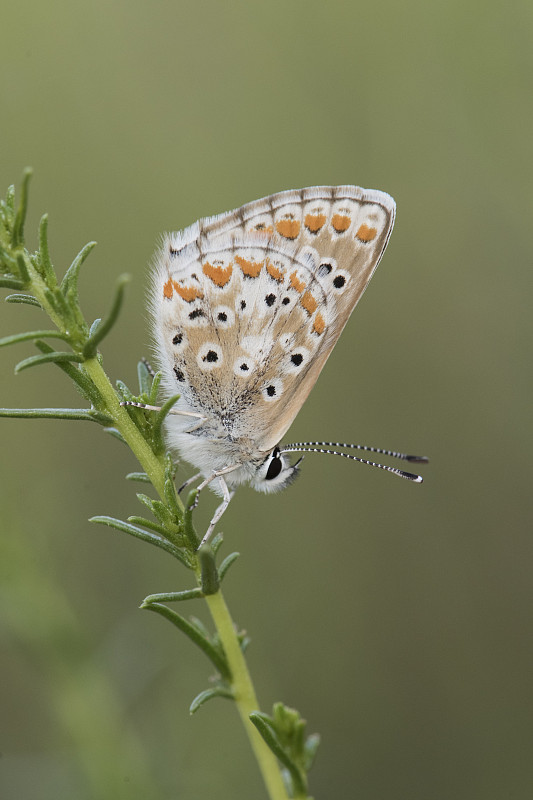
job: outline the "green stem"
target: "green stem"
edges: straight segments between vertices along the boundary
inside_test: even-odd
[[[289,800],[276,757],[264,741],[249,718],[250,712],[260,710],[250,674],[239,642],[234,624],[220,589],[216,594],[208,595],[205,598],[222,644],[232,673],[232,687],[237,708],[255,755],[271,800]]]
[[[234,624],[222,594],[220,590],[214,594],[206,595],[206,601],[229,664],[232,676],[232,686],[238,711],[250,741],[271,800],[289,800],[277,760],[249,719],[249,713],[260,709],[249,671],[239,642]],[[106,404],[106,412],[113,416],[122,435],[137,458],[163,501],[165,501],[164,482],[164,461],[157,458],[130,418],[125,408],[121,407],[115,392],[97,358],[87,360],[83,366],[89,376],[93,380]],[[200,584],[200,573],[198,569],[196,577]]]
[[[115,391],[97,358],[92,358],[84,361],[83,368],[97,387],[106,405],[106,411],[115,419],[117,428],[147,474],[163,502],[165,502],[164,481],[164,460],[158,458],[133,422],[125,408],[121,406]]]

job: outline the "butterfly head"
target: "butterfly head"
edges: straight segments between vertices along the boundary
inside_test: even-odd
[[[262,463],[258,467],[254,477],[251,482],[254,489],[267,493],[279,491],[288,486],[295,480],[299,472],[299,465],[302,459],[301,457],[295,464],[291,464],[287,456],[276,446]]]

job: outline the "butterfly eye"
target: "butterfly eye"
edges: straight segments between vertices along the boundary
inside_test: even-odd
[[[273,451],[272,456],[265,478],[267,480],[271,480],[277,477],[280,473],[283,465],[280,456],[280,452],[278,448]]]

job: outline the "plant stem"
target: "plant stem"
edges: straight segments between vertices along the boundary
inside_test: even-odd
[[[289,800],[277,759],[262,738],[249,718],[250,712],[260,710],[251,678],[237,635],[236,629],[220,589],[216,594],[206,595],[206,601],[229,664],[232,676],[232,687],[238,711],[251,744],[271,800]],[[154,486],[163,501],[165,500],[164,487],[164,462],[157,458],[132,421],[124,408],[120,405],[114,390],[98,360],[95,358],[85,361],[83,367],[94,382],[106,403],[107,411],[117,422],[117,426]],[[201,576],[197,573],[197,580]]]
[[[232,673],[232,686],[236,705],[256,758],[271,800],[289,800],[277,760],[248,717],[251,712],[259,710],[259,706],[249,671],[239,642],[234,624],[220,589],[216,594],[209,595],[205,598],[222,644]]]
[[[114,389],[97,358],[85,360],[83,367],[98,389],[106,404],[108,412],[116,421],[118,429],[142,466],[162,500],[165,501],[164,488],[164,463],[162,459],[158,459],[133,422],[125,409],[120,404]]]

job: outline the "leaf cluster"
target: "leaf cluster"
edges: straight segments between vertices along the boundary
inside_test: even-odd
[[[271,716],[259,711],[251,714],[250,718],[265,741],[277,757],[285,769],[285,778],[291,797],[298,798],[308,798],[307,791],[307,774],[313,763],[320,740],[317,734],[306,736],[306,722],[296,710],[277,702],[273,708],[273,712]]]

